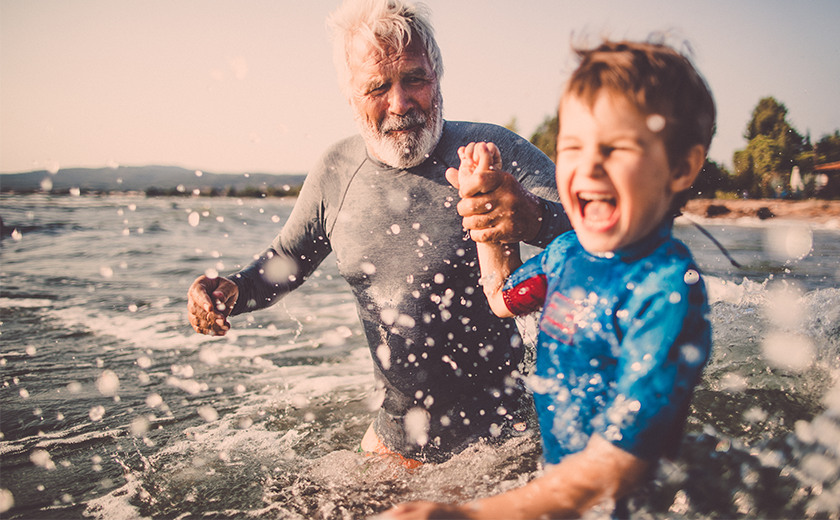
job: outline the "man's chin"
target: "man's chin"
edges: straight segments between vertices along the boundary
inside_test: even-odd
[[[424,147],[422,136],[406,136],[406,139],[391,139],[390,142],[378,142],[373,148],[374,155],[381,161],[393,167],[403,169],[409,168],[417,166],[423,162],[428,158],[436,143],[429,143]]]

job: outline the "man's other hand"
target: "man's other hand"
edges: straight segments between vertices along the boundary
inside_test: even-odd
[[[227,318],[238,297],[238,287],[231,281],[221,277],[211,278],[202,275],[196,279],[190,287],[188,293],[188,310],[190,323],[198,333],[217,336],[223,336],[231,328]]]

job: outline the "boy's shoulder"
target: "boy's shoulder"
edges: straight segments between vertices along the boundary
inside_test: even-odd
[[[644,285],[656,288],[657,291],[665,291],[669,293],[684,293],[691,292],[692,288],[704,289],[701,273],[691,252],[685,244],[674,237],[670,237],[658,247],[649,255],[636,261],[635,269],[637,269]]]

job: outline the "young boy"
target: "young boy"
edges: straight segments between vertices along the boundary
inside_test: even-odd
[[[517,248],[495,243],[478,243],[484,290],[494,312],[500,316],[522,315],[541,309],[535,374],[527,379],[537,406],[547,468],[544,475],[523,487],[458,507],[426,503],[405,504],[387,512],[394,518],[436,517],[495,518],[577,517],[602,500],[620,498],[639,484],[659,457],[675,455],[692,393],[710,353],[711,336],[705,290],[689,250],[671,235],[674,214],[702,166],[714,131],[715,105],[706,84],[686,58],[665,45],[648,43],[606,42],[594,50],[577,51],[582,62],[569,81],[560,105],[556,173],[559,196],[575,230],[556,238],[544,251],[522,265]],[[502,161],[495,144],[474,143],[460,150],[461,170],[450,170],[449,178],[465,195],[480,176],[497,176]]]

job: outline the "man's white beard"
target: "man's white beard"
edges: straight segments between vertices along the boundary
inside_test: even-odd
[[[414,110],[403,116],[387,115],[378,128],[353,106],[353,113],[361,133],[371,153],[382,162],[394,168],[405,169],[419,165],[428,158],[436,146],[441,136],[443,127],[442,106],[442,97],[439,90],[433,105],[433,109],[429,117]],[[407,128],[419,124],[423,125],[420,130],[394,136],[387,133],[392,131]]]

